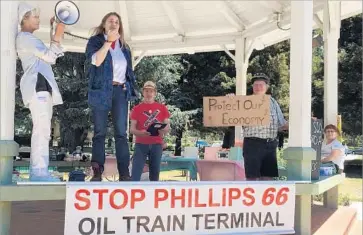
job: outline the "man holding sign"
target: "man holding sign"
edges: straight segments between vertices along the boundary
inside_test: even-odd
[[[244,140],[243,147],[243,153],[245,169],[247,180],[272,180],[273,177],[278,177],[277,155],[276,150],[278,142],[277,137],[278,131],[287,130],[288,128],[288,122],[285,120],[279,105],[274,98],[270,97],[270,122],[268,125],[252,126],[246,126],[242,127]],[[252,79],[253,95],[265,95],[269,87],[270,79],[264,74],[257,74]],[[228,95],[232,97],[234,95]]]

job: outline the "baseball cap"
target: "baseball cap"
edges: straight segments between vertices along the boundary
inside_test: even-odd
[[[156,86],[154,82],[150,81],[148,81],[144,83],[143,89],[148,88],[150,88],[156,90]]]
[[[254,83],[256,81],[263,81],[267,84],[271,83],[270,82],[270,78],[266,75],[263,73],[258,73],[256,74],[252,77],[251,82]]]
[[[26,13],[31,11],[35,11],[39,12],[39,9],[36,7],[34,7],[25,2],[21,2],[20,4],[19,2],[18,9],[18,22],[20,25]]]

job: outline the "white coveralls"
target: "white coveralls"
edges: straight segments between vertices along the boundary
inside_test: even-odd
[[[52,181],[53,179],[48,172],[49,160],[49,144],[51,132],[51,122],[53,111],[53,105],[63,104],[63,101],[50,64],[55,64],[57,58],[64,55],[61,47],[53,43],[49,48],[39,39],[29,32],[19,32],[16,39],[16,47],[18,55],[22,63],[24,73],[21,79],[20,86],[23,102],[26,107],[30,109],[33,125],[31,141],[30,174],[30,180],[35,181]],[[52,94],[46,91],[36,92],[36,85],[38,77],[38,73],[41,73],[48,82],[52,89]]]

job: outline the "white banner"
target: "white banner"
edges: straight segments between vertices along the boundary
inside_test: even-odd
[[[67,188],[65,222],[65,235],[102,235],[117,234],[122,235],[131,234],[136,235],[151,234],[155,235],[168,234],[186,235],[209,234],[290,234],[294,233],[295,202],[295,183],[275,181],[269,182],[261,182],[241,181],[239,182],[160,182],[104,183],[68,183]]]

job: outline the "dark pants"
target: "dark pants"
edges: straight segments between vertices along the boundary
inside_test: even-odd
[[[118,171],[120,176],[129,176],[129,171],[130,155],[129,148],[127,140],[127,123],[128,107],[128,103],[126,99],[126,91],[120,86],[114,86],[113,89],[112,105],[111,112],[114,129],[114,134],[116,149],[116,154]],[[101,166],[103,166],[105,162],[105,140],[107,131],[107,127],[108,117],[109,110],[102,110],[93,107],[92,113],[94,125],[94,133],[92,151],[92,162],[97,162]]]
[[[245,169],[246,178],[274,177],[278,177],[277,153],[276,152],[277,145],[278,141],[270,139],[268,140],[257,138],[244,138],[243,148],[243,152]]]
[[[135,146],[134,154],[132,164],[132,181],[140,181],[140,180],[147,157],[149,160],[149,177],[150,181],[158,181],[159,179],[161,159],[163,150],[161,144],[142,144],[136,143]]]

